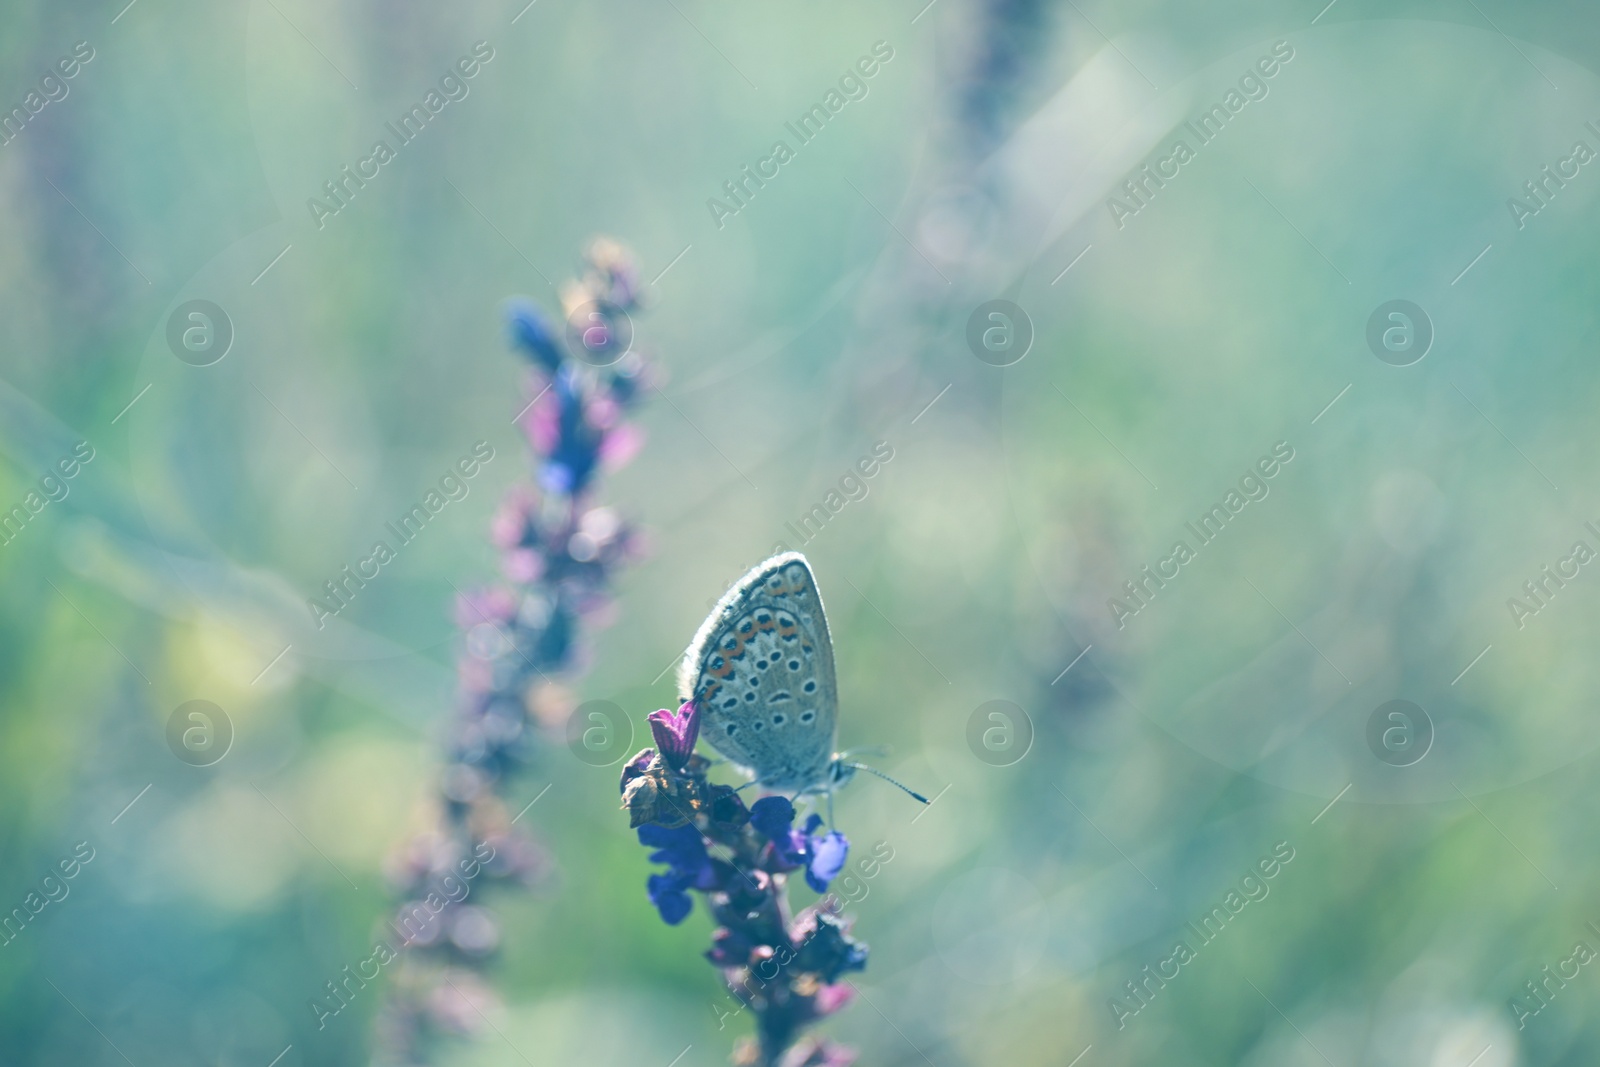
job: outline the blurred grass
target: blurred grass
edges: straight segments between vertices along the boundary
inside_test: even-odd
[[[122,1062],[96,1026],[136,1063],[298,1064],[361,1063],[377,988],[319,1032],[305,1000],[369,946],[386,906],[380,859],[417,821],[437,760],[430,743],[451,699],[451,591],[490,577],[484,525],[502,489],[525,476],[511,416],[526,400],[498,324],[502,299],[526,291],[547,306],[585,238],[608,231],[635,246],[651,279],[688,245],[636,325],[673,377],[642,415],[651,443],[605,494],[655,538],[576,692],[643,714],[672,700],[671,662],[729,578],[760,558],[880,438],[896,457],[806,550],[817,570],[839,650],[843,745],[890,744],[886,770],[942,800],[928,812],[869,780],[840,795],[839,822],[860,848],[885,839],[897,852],[855,911],[874,952],[860,1003],[828,1025],[873,1063],[1057,1063],[1146,1062],[1466,1065],[1588,1063],[1600,1046],[1592,978],[1584,972],[1519,1034],[1505,1000],[1583,937],[1592,881],[1594,602],[1585,573],[1518,633],[1502,603],[1600,516],[1589,488],[1596,398],[1592,167],[1518,233],[1502,202],[1600,113],[1591,55],[1600,21],[1580,5],[1484,6],[1528,58],[1455,5],[1338,6],[1307,31],[1319,5],[1083,6],[1157,85],[1210,99],[1277,35],[1295,41],[1297,60],[1123,232],[1109,230],[1100,204],[1053,240],[1016,294],[1039,329],[1030,357],[999,375],[961,348],[968,293],[949,300],[936,344],[901,338],[883,270],[920,231],[911,204],[941,172],[940,109],[972,9],[946,1],[920,21],[887,4],[748,9],[543,1],[511,26],[515,6],[158,5],[144,0],[122,15],[84,5],[11,11],[0,47],[4,107],[77,39],[98,55],[0,157],[0,319],[8,325],[4,380],[57,421],[1,425],[0,506],[22,499],[63,432],[92,441],[100,456],[0,554],[8,595],[0,620],[0,908],[18,907],[49,866],[87,838],[98,857],[0,956],[0,1061],[22,1064]],[[666,929],[643,898],[648,864],[617,810],[615,771],[577,764],[553,738],[525,793],[559,875],[542,893],[499,900],[504,1035],[448,1051],[461,1064],[647,1061],[720,1062],[742,1022],[718,1032],[704,912]],[[347,616],[365,632],[317,646],[299,605],[480,437],[498,457]],[[1273,888],[1119,1033],[1104,1003],[1279,839],[1298,851]],[[1297,459],[1123,632],[1103,602],[1280,438]],[[897,57],[725,230],[703,204],[880,36]],[[303,203],[480,38],[497,58],[322,231]],[[168,310],[196,295],[223,303],[239,332],[229,357],[203,372],[172,361],[162,335]],[[1438,329],[1433,353],[1403,371],[1371,360],[1361,341],[1370,308],[1399,295],[1423,302]],[[1439,727],[1434,754],[1404,772],[1369,759],[1365,716],[1396,694],[1423,702]],[[173,761],[161,734],[172,707],[198,697],[221,703],[239,731],[227,760],[204,772]],[[984,767],[964,747],[967,716],[988,699],[1014,699],[1034,716],[1035,749],[1014,768]],[[1079,14],[1059,9],[1025,112],[1105,48]],[[1012,913],[984,902],[1017,879],[1029,887]],[[1495,248],[1457,287],[1449,281],[1489,241]],[[1096,247],[1058,286],[1049,281],[1088,242]]]

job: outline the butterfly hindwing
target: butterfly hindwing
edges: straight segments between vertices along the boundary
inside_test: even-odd
[[[725,594],[701,627],[682,664],[679,680],[680,699],[696,701],[702,712],[702,736],[722,755],[751,771],[763,786],[777,790],[804,790],[824,783],[833,752],[837,722],[837,693],[831,641],[816,581],[803,555],[785,552],[758,565]]]

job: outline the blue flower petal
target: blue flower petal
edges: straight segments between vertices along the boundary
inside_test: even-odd
[[[670,828],[651,823],[638,828],[637,832],[640,843],[648,847],[672,850],[680,850],[686,847],[703,846],[700,832],[690,825]]]
[[[849,844],[847,839],[841,832],[833,831],[823,837],[811,839],[811,859],[805,874],[807,884],[818,893],[826,892],[828,883],[842,871],[847,859]]]
[[[693,901],[687,894],[679,893],[663,897],[657,904],[658,909],[664,921],[669,925],[676,925],[682,922],[692,910]]]
[[[692,911],[692,900],[685,891],[691,887],[710,888],[709,877],[713,869],[702,836],[692,825],[670,828],[648,824],[637,829],[641,844],[657,849],[649,857],[652,862],[669,864],[669,869],[665,873],[651,874],[647,880],[647,892],[650,902],[657,907],[664,921],[673,926],[680,922]]]
[[[750,808],[750,824],[771,841],[785,843],[795,815],[792,803],[784,796],[774,795],[760,798]]]
[[[551,461],[544,464],[539,471],[538,478],[540,488],[550,495],[568,495],[575,482],[575,475],[573,470],[568,464]]]
[[[548,321],[533,303],[525,301],[514,301],[507,309],[508,325],[513,342],[522,347],[531,359],[552,373],[559,367],[562,360],[562,352]]]
[[[647,893],[652,904],[657,907],[664,921],[670,925],[677,925],[691,912],[693,904],[692,900],[685,891],[682,880],[674,874],[650,875],[647,881]]]

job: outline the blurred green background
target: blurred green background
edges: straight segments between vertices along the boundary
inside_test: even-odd
[[[888,745],[884,769],[939,800],[927,811],[871,779],[839,795],[838,822],[860,849],[888,841],[896,856],[851,909],[872,952],[859,1003],[824,1026],[874,1064],[1578,1065],[1600,1059],[1600,980],[1589,967],[1528,994],[1583,943],[1600,951],[1593,773],[1599,580],[1585,566],[1520,625],[1506,603],[1600,524],[1595,468],[1597,166],[1585,165],[1521,225],[1506,203],[1583,142],[1600,152],[1600,17],[1584,4],[1029,2],[719,4],[552,0],[449,4],[10,4],[0,19],[0,109],[28,112],[0,151],[1,511],[19,503],[81,441],[95,457],[0,550],[0,913],[19,906],[84,841],[94,857],[0,952],[0,1064],[331,1065],[367,1062],[380,984],[320,1030],[307,1000],[369,948],[391,905],[383,863],[428,817],[454,685],[454,593],[493,578],[486,526],[501,493],[529,476],[515,415],[531,397],[502,333],[502,301],[523,292],[551,311],[585,241],[609,233],[633,247],[648,285],[636,335],[669,375],[640,411],[647,447],[601,494],[650,533],[652,557],[627,572],[572,698],[615,700],[635,718],[673,702],[672,664],[722,589],[780,544],[807,552],[830,610],[843,701],[840,745]],[[645,900],[646,857],[617,808],[616,775],[568,753],[557,723],[517,791],[555,872],[537,892],[486,899],[503,927],[491,1028],[442,1050],[451,1065],[722,1063],[747,1021],[719,1030],[705,910],[668,929]],[[496,458],[332,627],[317,631],[303,605],[480,440]],[[1284,40],[1294,58],[1121,227],[1106,200]],[[894,57],[733,219],[707,205],[880,40]],[[1295,457],[1124,626],[1107,606],[1280,441]],[[308,204],[481,41],[492,54],[466,88],[320,227]],[[164,737],[172,710],[196,698],[222,706],[236,731],[228,756],[206,769],[179,762]],[[1395,298],[1419,304],[1435,334],[1425,359],[1395,367],[1368,350],[1368,317]],[[1019,304],[1033,326],[1027,356],[1002,369],[968,350],[968,317],[994,298]],[[223,307],[235,335],[224,359],[200,368],[173,357],[168,318],[190,299]],[[1398,698],[1423,709],[1432,739],[1419,761],[1398,767],[1367,741],[1374,711]],[[789,531],[880,440],[894,457],[808,544]],[[1209,945],[1189,930],[1283,842],[1293,856]],[[1002,759],[967,740],[991,700],[1011,701],[1032,744]],[[27,96],[82,41],[93,55],[35,115]],[[1129,992],[1182,938],[1196,951],[1174,979]]]

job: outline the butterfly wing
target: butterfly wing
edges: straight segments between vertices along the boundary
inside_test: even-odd
[[[750,770],[763,786],[780,791],[803,790],[824,783],[834,748],[837,725],[837,689],[831,641],[822,604],[812,571],[803,555],[791,552],[774,556],[751,570],[723,596],[698,632],[679,670],[679,699],[696,701],[702,712],[702,735],[721,755]]]

